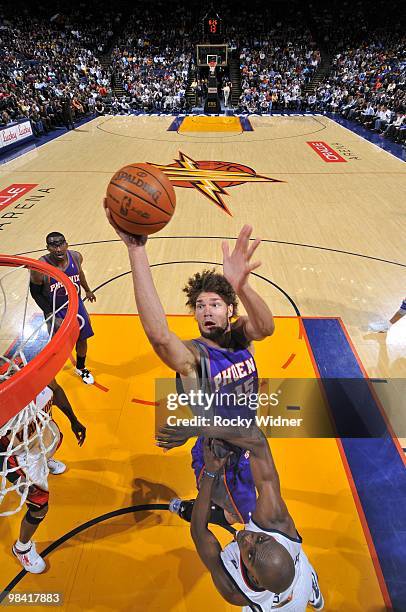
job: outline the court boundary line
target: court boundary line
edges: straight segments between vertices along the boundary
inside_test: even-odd
[[[258,138],[246,140],[243,139],[237,142],[240,146],[247,145],[258,142],[271,142],[313,135],[325,130],[329,127],[315,117],[324,116],[322,115],[312,115],[296,115],[302,117],[309,117],[315,121],[321,127],[313,131],[307,132],[303,134],[295,134],[290,136],[286,136],[274,138]],[[111,132],[101,127],[115,116],[111,116],[105,121],[97,125],[96,128],[103,132],[114,136],[128,138],[135,140],[151,142],[165,142],[174,143],[178,141],[166,138],[157,138],[134,136],[112,132]],[[228,145],[236,144],[232,136],[225,136],[222,138],[217,135],[206,141],[203,138],[199,139],[197,144],[209,144],[216,143],[217,138],[217,144]],[[186,135],[176,132],[180,138],[187,137]],[[184,144],[195,144],[187,140],[183,140]],[[122,117],[130,117],[135,115],[116,115]],[[172,115],[160,115],[169,119]],[[271,119],[272,119],[273,115],[265,115]],[[235,134],[234,138],[239,135],[241,136],[244,132],[241,134]],[[146,116],[158,116],[156,115],[143,115]],[[227,142],[226,138],[232,139]],[[258,115],[258,117],[263,117],[265,116]],[[252,131],[255,132],[255,127]],[[242,115],[247,117],[249,115]],[[293,115],[285,115],[289,116]]]
[[[27,151],[23,152],[23,145],[21,145],[21,152],[19,152],[19,148],[17,146],[14,150],[16,153],[15,157],[7,161],[2,162],[0,154],[0,168],[7,165],[11,163],[17,159],[21,158],[28,154],[33,152],[40,148],[50,144],[56,140],[69,133],[72,130],[67,130],[63,132],[55,135],[44,142],[33,142],[33,148]],[[87,118],[82,122],[78,125],[78,129],[83,125],[85,125],[98,118],[97,116],[92,118]],[[2,154],[6,157],[6,151]],[[76,129],[72,131],[76,131]]]
[[[392,609],[392,605],[386,585],[382,570],[365,514],[352,475],[340,438],[336,437],[335,439],[338,451],[344,471],[345,472],[354,503],[361,525],[365,540],[367,545],[384,602],[386,607],[390,601],[389,609]],[[322,383],[322,377],[314,355],[313,350],[302,318],[303,333],[306,343],[309,355],[313,365],[315,375],[321,384],[320,390],[324,399],[328,403]],[[303,317],[305,318],[318,319],[318,317]]]
[[[393,542],[399,542],[400,547],[402,529],[398,530],[391,522],[385,527],[379,519],[381,515],[388,518],[390,514],[390,500],[386,496],[387,501],[378,516],[375,500],[375,488],[371,483],[365,468],[365,456],[367,452],[375,452],[380,453],[381,462],[380,475],[385,483],[386,495],[391,495],[390,491],[394,491],[401,487],[399,494],[393,498],[403,503],[405,476],[404,472],[405,460],[397,437],[391,434],[391,428],[387,427],[386,413],[376,396],[373,386],[353,345],[342,319],[338,316],[335,321],[338,334],[347,347],[348,353],[352,358],[352,363],[346,363],[345,369],[349,367],[355,377],[365,380],[377,414],[386,428],[388,435],[380,439],[370,438],[370,445],[365,438],[366,446],[361,440],[340,438],[339,442],[345,457],[344,468],[347,463],[350,486],[352,481],[354,485],[353,492],[360,503],[368,531],[371,536],[370,549],[374,565],[380,569],[385,587],[383,592],[384,600],[388,610],[397,609],[402,597],[402,586],[404,582],[404,570],[402,576],[401,565],[393,569],[395,555],[398,548],[393,549]],[[393,473],[392,477],[387,482],[385,470],[391,458]],[[322,367],[327,355],[322,351],[319,355]],[[388,552],[388,545],[385,538],[384,533],[392,544],[392,553]],[[312,330],[313,340],[318,340],[317,327]],[[338,377],[345,375],[341,365],[339,361]],[[333,374],[326,369],[322,375],[322,379]],[[401,476],[402,485],[394,479],[396,475]],[[377,559],[375,563],[373,554],[377,554]],[[375,466],[373,458],[370,463]],[[384,598],[387,591],[388,599]]]
[[[91,313],[90,317],[114,316],[140,317],[139,313]],[[298,316],[300,315],[273,315],[273,319],[301,319],[304,315]],[[184,313],[165,313],[165,317],[186,317],[193,318],[194,314]],[[335,318],[339,317],[329,317],[317,317],[320,318],[324,318],[328,319]],[[307,316],[304,318],[312,318]],[[87,300],[85,298],[83,301]]]
[[[391,152],[373,142],[359,133],[354,129],[345,126],[338,121],[334,118],[328,115],[325,115],[328,120],[334,122],[334,124],[339,126],[350,133],[355,135],[363,141],[368,143],[378,149],[378,151],[387,153],[387,154],[405,164],[404,160],[394,153]],[[357,127],[355,123],[354,128]],[[392,143],[395,144],[397,143]]]
[[[263,238],[260,242],[268,244],[276,244],[300,247],[319,250],[368,259],[401,267],[406,268],[406,263],[394,261],[359,253],[315,245],[303,243],[297,243],[288,241],[274,240]],[[174,239],[207,240],[237,240],[237,236],[174,236],[149,236],[149,240],[169,240]],[[119,239],[110,239],[108,240],[104,240],[76,243],[69,244],[70,247],[79,246],[85,246],[115,242],[119,243],[123,241]],[[16,253],[14,253],[15,256],[46,252],[46,249],[42,248]],[[251,238],[250,241],[255,239]]]
[[[368,381],[368,387],[381,414],[389,433],[406,469],[406,456],[405,456],[397,435],[394,431],[389,419],[378,395],[377,395],[371,379],[368,374],[364,366],[352,340],[341,318],[342,317],[336,317],[339,323],[356,360],[361,371],[364,377]]]
[[[403,452],[399,439],[393,428],[380,399],[375,390],[373,384],[373,380],[368,374],[364,366],[350,335],[341,317],[339,316],[331,317],[327,316],[323,317],[319,316],[308,316],[304,315],[299,319],[312,320],[336,320],[339,324],[351,350],[363,375],[364,379],[368,381],[368,388],[385,423],[385,425],[397,449],[402,461],[406,468],[406,457]],[[317,368],[316,362],[314,362],[314,367]],[[310,343],[308,347],[311,347]]]
[[[250,140],[250,142],[264,142],[309,135],[322,131],[328,128],[317,117],[324,118],[343,128],[367,142],[375,146],[378,150],[383,151],[400,161],[404,161],[400,156],[378,145],[360,134],[354,129],[345,126],[338,121],[330,114],[305,112],[305,113],[283,112],[281,113],[266,114],[246,113],[234,113],[230,115],[197,113],[180,114],[152,113],[133,113],[129,115],[103,115],[102,117],[106,119],[97,125],[96,129],[112,135],[143,140],[149,140],[115,133],[98,128],[116,117],[172,117],[184,119],[189,116],[194,117],[202,116],[221,117],[232,116],[230,117],[247,118],[251,117],[258,118],[295,117],[309,117],[313,119],[323,127],[318,131],[297,135],[279,138],[259,140]],[[13,162],[16,159],[33,152],[37,149],[50,143],[71,131],[69,131],[54,135],[44,142],[40,143],[33,142],[33,148],[27,151],[23,152],[23,145],[21,145],[21,153],[16,146],[16,156],[9,160],[2,162],[0,156],[0,165],[6,165]],[[97,119],[101,118],[101,116],[96,116],[91,118],[85,118],[79,123],[78,128]],[[233,135],[236,136],[240,135],[249,130],[243,130],[243,132]],[[233,141],[231,141],[223,144],[233,144]],[[171,142],[173,141],[162,140],[165,142]],[[208,143],[212,142],[209,139]],[[247,144],[242,142],[241,144]]]
[[[301,315],[300,311],[293,299],[290,296],[284,289],[266,277],[255,272],[251,272],[252,275],[257,277],[276,288],[288,300],[295,312],[299,318]],[[150,264],[150,268],[153,268],[168,265],[191,264],[197,264],[212,265],[222,267],[222,263],[209,261],[183,260],[178,261],[172,261]],[[131,270],[129,270],[112,277],[99,285],[93,290],[95,292],[117,279],[127,275],[131,274]]]
[[[385,606],[390,610],[394,609],[392,603],[383,573],[379,558],[375,546],[365,513],[360,499],[347,457],[340,438],[336,438],[337,447],[352,495],[361,524],[364,535],[374,568]]]

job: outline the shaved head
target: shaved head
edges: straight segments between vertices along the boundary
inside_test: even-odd
[[[50,232],[46,237],[46,243],[47,245],[51,245],[54,243],[61,243],[66,242],[66,240],[63,234],[59,232]]]
[[[280,544],[275,538],[268,533],[260,532],[255,532],[248,530],[243,530],[238,532],[236,538],[244,565],[249,579],[256,587],[271,591],[278,594],[284,592],[292,584],[295,574],[295,568],[293,559],[285,547]]]
[[[276,593],[280,593],[284,591],[292,584],[295,573],[295,569],[293,559],[284,546],[283,546],[273,538],[269,538],[258,550],[258,552],[253,570],[253,574],[260,587]]]

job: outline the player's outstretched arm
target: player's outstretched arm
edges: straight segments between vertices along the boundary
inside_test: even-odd
[[[250,451],[250,466],[258,496],[256,508],[252,516],[253,520],[264,529],[277,529],[295,538],[297,534],[293,520],[290,515],[281,494],[279,476],[273,458],[268,441],[262,432],[259,428],[254,428],[251,435],[244,437],[235,436],[225,439],[229,442],[239,447]]]
[[[274,320],[270,308],[257,292],[248,283],[250,273],[261,265],[261,261],[251,262],[252,257],[261,241],[257,239],[250,245],[250,237],[252,233],[252,226],[244,225],[240,232],[233,251],[229,253],[229,247],[226,241],[222,242],[223,258],[223,274],[233,287],[245,308],[247,315],[240,317],[232,326],[237,329],[242,327],[247,340],[261,340],[273,334],[274,329]]]
[[[214,478],[209,475],[205,474],[200,481],[200,489],[194,505],[191,520],[191,534],[198,553],[202,561],[210,572],[214,583],[217,589],[227,602],[237,606],[246,606],[248,602],[236,588],[230,578],[225,571],[220,557],[221,549],[220,543],[214,535],[208,528],[208,520],[210,512],[213,482]],[[204,450],[205,466],[206,470],[209,474],[213,474],[222,469],[228,457],[221,459],[216,458],[210,449],[209,441],[206,437],[204,444]]]
[[[110,212],[104,203],[107,218],[116,231],[118,235],[127,247],[131,266],[135,298],[142,326],[153,348],[160,358],[173,370],[187,377],[195,370],[198,360],[194,354],[168,327],[164,311],[153,281],[145,246],[147,236],[135,236],[125,233],[116,226],[111,218]]]

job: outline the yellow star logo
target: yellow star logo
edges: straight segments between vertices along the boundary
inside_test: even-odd
[[[168,165],[150,164],[161,170],[169,179],[174,186],[186,188],[192,188],[196,189],[202,193],[228,214],[232,216],[230,211],[220,196],[229,195],[225,188],[227,188],[250,182],[284,182],[275,179],[259,175],[251,168],[238,163],[219,161],[197,161],[185,154],[179,151],[179,159],[175,160],[174,164]]]

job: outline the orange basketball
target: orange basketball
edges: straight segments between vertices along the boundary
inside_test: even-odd
[[[107,189],[106,199],[112,218],[119,228],[130,234],[139,235],[147,235],[155,233],[164,228],[171,219],[175,209],[176,198],[173,186],[165,174],[152,165],[145,163],[136,163],[124,167],[117,171],[111,179]]]

